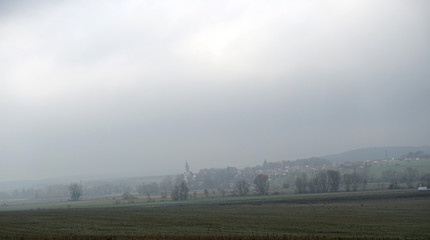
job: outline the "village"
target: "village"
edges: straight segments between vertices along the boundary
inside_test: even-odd
[[[84,181],[77,184],[81,190],[80,199],[96,198],[106,196],[122,196],[126,198],[143,197],[150,199],[159,197],[168,198],[175,187],[184,182],[189,190],[190,197],[213,197],[238,196],[238,183],[241,181],[249,186],[249,196],[258,194],[255,188],[255,178],[259,175],[267,175],[268,183],[268,189],[267,194],[274,194],[335,191],[351,191],[380,190],[406,188],[414,188],[420,191],[426,191],[430,185],[430,157],[421,152],[417,153],[408,153],[399,158],[366,160],[351,162],[347,161],[337,162],[322,158],[312,158],[271,162],[264,160],[261,165],[239,169],[235,167],[217,168],[207,168],[196,171],[190,171],[191,167],[186,161],[183,173],[176,175],[172,175],[148,178],[133,177],[129,178],[95,181]],[[26,188],[0,192],[0,199],[6,200],[19,199],[68,199],[70,195],[70,185],[59,183],[37,188]],[[326,173],[331,173],[338,186],[332,190],[325,186],[331,181]]]

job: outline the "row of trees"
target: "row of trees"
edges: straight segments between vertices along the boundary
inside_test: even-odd
[[[331,170],[323,170],[318,172],[316,176],[310,179],[308,179],[307,173],[303,173],[297,177],[295,182],[296,186],[296,190],[298,193],[311,192],[337,192],[339,189],[341,178],[339,171]]]
[[[352,173],[346,173],[341,176],[340,172],[336,170],[320,170],[314,177],[310,178],[304,173],[297,177],[295,183],[297,193],[302,193],[309,192],[313,193],[324,192],[338,192],[342,183],[346,191],[351,191],[364,190],[367,185],[367,175],[363,173],[357,173],[355,168]],[[388,170],[382,173],[382,178],[390,180],[390,188],[398,188],[398,184],[402,182],[406,183],[408,187],[413,187],[413,181],[417,180],[418,171],[416,169],[408,168],[402,173]],[[189,197],[189,188],[185,180],[180,183],[173,186],[170,195],[173,200],[187,200]],[[269,179],[268,175],[262,174],[258,174],[254,179],[254,187],[258,195],[267,195],[269,192]],[[147,195],[149,199],[151,194],[156,194],[160,192],[165,195],[165,191],[161,190],[157,183],[143,183],[136,187],[137,192],[141,195]],[[251,185],[243,179],[236,182],[234,191],[237,195],[242,196],[249,194]],[[82,194],[82,186],[76,183],[69,186],[70,196],[70,200],[78,200]],[[426,174],[422,176],[421,180],[429,185],[430,183],[430,174]],[[209,197],[209,191],[205,188],[205,196]],[[226,191],[220,190],[224,196]],[[194,190],[194,197],[196,197],[196,193]]]
[[[381,180],[383,181],[390,182],[389,188],[391,189],[395,189],[400,188],[400,184],[402,183],[406,184],[407,189],[408,188],[414,188],[414,182],[420,180],[419,174],[417,169],[414,169],[410,167],[407,167],[403,172],[397,171],[390,169],[383,172],[382,171]],[[430,174],[426,174],[421,177],[421,180],[426,183],[428,187],[429,186],[430,180]]]
[[[11,191],[5,192],[0,192],[0,199],[36,199],[59,198],[64,198],[69,196],[69,186],[67,185],[60,184],[56,184],[54,185],[50,185],[43,188],[36,189],[32,188],[17,190],[19,189],[15,189]]]
[[[350,191],[364,190],[367,185],[367,174],[363,173],[358,173],[355,168],[352,173],[346,173],[341,176],[340,172],[336,170],[320,170],[314,177],[310,178],[304,172],[300,176],[296,177],[295,184],[297,193],[302,193],[309,192],[313,193],[324,192],[338,192],[342,183],[345,190]],[[390,188],[398,188],[400,183],[405,183],[409,187],[413,187],[413,182],[419,179],[417,169],[408,168],[401,172],[397,172],[390,170],[384,171],[381,178],[390,181]],[[186,182],[182,180],[180,183],[173,186],[170,192],[172,200],[187,200],[189,197],[189,188]],[[254,188],[258,195],[267,195],[269,192],[269,177],[265,174],[258,174],[254,179]],[[158,183],[142,183],[135,188],[140,195],[147,195],[149,199],[151,194],[156,194],[161,192],[161,196],[165,196],[166,190],[160,190]],[[242,179],[236,182],[234,191],[236,195],[243,196],[249,194],[251,185],[246,180]],[[78,200],[82,194],[82,186],[78,184],[71,184],[69,188],[71,200]],[[430,183],[430,174],[426,174],[422,176],[421,180],[429,185]],[[209,191],[205,188],[205,196],[209,198]],[[219,189],[224,197],[226,191]],[[196,197],[196,191],[194,191],[194,197]]]
[[[268,181],[269,179],[268,175],[262,174],[258,174],[254,179],[254,187],[258,195],[268,195],[269,189],[270,186]],[[236,182],[236,186],[235,189],[236,193],[240,196],[244,196],[248,194],[249,192],[250,184],[245,180],[243,179]]]
[[[342,175],[337,170],[321,170],[310,177],[304,173],[297,175],[298,172],[307,171],[314,171],[313,169],[330,164],[324,159],[312,158],[294,161],[286,161],[273,163],[265,161],[261,166],[241,169],[230,167],[222,169],[202,169],[196,174],[190,173],[176,176],[176,178],[168,176],[159,182],[143,183],[136,185],[126,181],[89,185],[82,189],[82,185],[76,184],[69,185],[58,184],[39,189],[29,189],[15,190],[8,192],[0,192],[0,199],[64,198],[68,197],[72,200],[80,199],[83,190],[87,196],[94,195],[106,195],[128,193],[138,194],[142,196],[149,196],[159,194],[164,198],[170,195],[173,199],[182,200],[195,196],[197,191],[206,189],[205,196],[214,195],[216,190],[224,196],[229,192],[235,195],[243,196],[249,194],[251,186],[260,195],[268,195],[269,187],[269,174],[271,179],[270,186],[274,192],[295,185],[297,193],[310,192],[336,192],[341,188],[346,191],[356,191],[366,189],[368,183],[378,184],[378,188],[387,188],[394,189],[402,187],[414,188],[419,184],[430,187],[430,173],[421,176],[419,171],[410,167],[403,170],[395,170],[395,168],[388,168],[379,175],[368,174],[371,165],[355,165],[351,168],[343,168],[348,172]],[[423,157],[422,152],[409,153],[404,157]],[[290,171],[280,171],[286,167]],[[266,174],[256,174],[260,172]],[[190,190],[193,194],[189,195]],[[183,187],[183,181],[186,187]]]
[[[340,185],[344,186],[345,191],[351,191],[366,190],[369,180],[375,183],[388,182],[389,184],[388,189],[395,189],[400,188],[400,184],[404,185],[408,188],[415,188],[418,183],[428,186],[430,186],[430,173],[425,174],[420,177],[418,170],[409,167],[402,171],[396,171],[392,169],[385,170],[379,178],[369,178],[367,171],[358,172],[356,168],[350,173],[346,173],[342,175],[337,170],[321,170],[314,177],[309,179],[306,173],[302,173],[300,176],[296,177],[295,184],[297,193],[312,192],[334,192],[339,191]]]
[[[175,179],[176,184],[174,184],[171,178],[167,177],[160,182],[159,184],[155,182],[149,183],[142,183],[135,187],[135,191],[142,196],[146,195],[149,199],[151,195],[160,194],[163,199],[168,195],[166,193],[170,192],[170,195],[173,200],[185,200],[189,198],[189,192],[190,190],[188,185],[183,179],[183,175],[178,175],[177,179]],[[71,201],[79,200],[83,194],[84,190],[86,195],[94,195],[123,194],[123,196],[131,196],[132,188],[123,183],[118,185],[110,184],[104,184],[99,186],[86,189],[83,189],[82,184],[73,183],[68,186],[60,185],[61,187],[61,194],[57,194],[52,197],[64,197],[68,195]],[[269,188],[268,175],[260,174],[254,178],[254,188],[259,195],[267,195]],[[236,182],[235,192],[241,196],[247,195],[251,185],[245,180],[243,179]],[[27,190],[22,192],[27,194],[30,193],[32,197],[36,196],[37,199],[38,192]],[[227,171],[220,171],[227,175],[231,174],[233,169],[223,169]],[[224,197],[226,193],[224,189],[218,188],[218,189]],[[205,196],[209,197],[209,192],[205,187]],[[227,186],[225,179],[223,185]],[[48,190],[54,189],[54,188],[50,186]],[[22,195],[17,193],[17,198]],[[215,194],[215,190],[212,190],[213,194]],[[196,196],[196,192],[194,192],[194,196]],[[59,189],[57,186],[55,189]]]
[[[255,177],[254,182],[254,187],[256,191],[259,195],[267,195],[269,190],[269,176],[264,174],[260,174]],[[183,181],[178,185],[174,186],[171,192],[171,196],[172,200],[187,200],[189,197],[189,189],[185,181]],[[245,180],[243,179],[236,182],[235,191],[239,196],[244,196],[248,194],[250,190],[250,184]],[[209,197],[209,192],[206,188],[204,191],[205,197]],[[225,191],[221,189],[221,192],[224,197]],[[196,197],[196,193],[194,190],[194,197]]]

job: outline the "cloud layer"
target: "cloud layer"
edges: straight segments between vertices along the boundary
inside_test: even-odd
[[[0,129],[0,181],[16,179],[86,174],[132,174],[153,175],[180,172],[186,160],[193,168],[254,165],[266,159],[272,161],[320,155],[368,146],[429,144],[430,128],[429,96],[430,84],[430,4],[426,1],[218,1],[129,1],[125,2],[107,1],[3,1],[0,12],[0,106],[2,122]]]

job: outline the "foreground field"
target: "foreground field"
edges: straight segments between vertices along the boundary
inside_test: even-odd
[[[411,192],[381,194],[344,194],[306,195],[293,198],[283,197],[261,199],[253,198],[240,201],[185,202],[178,205],[139,205],[122,207],[53,209],[43,210],[8,211],[0,212],[0,235],[2,239],[243,239],[322,239],[326,238],[345,239],[430,239],[430,194]]]

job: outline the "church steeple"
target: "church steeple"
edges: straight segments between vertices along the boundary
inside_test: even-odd
[[[187,162],[186,163],[185,168],[185,172],[189,172],[189,166]]]
[[[190,172],[188,163],[186,162],[184,174],[184,180],[187,184],[188,182],[188,181],[191,176],[191,172]]]

